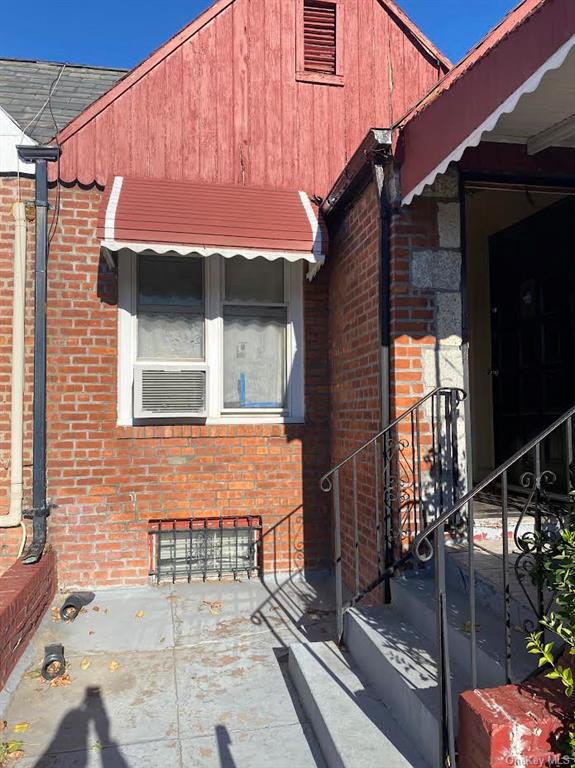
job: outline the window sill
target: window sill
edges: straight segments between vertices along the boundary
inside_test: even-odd
[[[320,84],[340,87],[344,86],[344,77],[341,75],[335,75],[297,71],[296,74],[296,81],[316,84]]]
[[[298,436],[304,425],[304,420],[286,419],[273,421],[249,421],[234,422],[227,420],[222,420],[192,424],[192,423],[178,424],[157,424],[117,425],[115,431],[116,439],[154,439],[159,440],[185,438],[203,438],[258,437],[278,437],[285,438],[287,434],[293,435],[293,430],[297,430]]]

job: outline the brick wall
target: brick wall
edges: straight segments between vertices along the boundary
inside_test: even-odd
[[[370,183],[349,206],[336,214],[331,225],[329,267],[331,419],[331,461],[333,465],[347,456],[369,439],[381,428],[381,393],[380,354],[381,340],[379,307],[380,249],[379,205],[375,183]],[[359,584],[365,585],[377,575],[374,452],[368,450],[357,459],[357,490],[360,566]],[[341,473],[342,555],[344,578],[349,589],[355,586],[353,507],[353,470],[350,463]]]
[[[426,349],[434,349],[436,345],[433,297],[431,291],[414,287],[411,280],[411,262],[414,252],[434,249],[438,246],[437,211],[435,201],[417,197],[412,205],[392,217],[390,240],[391,262],[390,315],[391,349],[390,353],[391,391],[390,409],[392,418],[398,416],[424,394],[423,369],[423,354]]]
[[[0,578],[0,690],[2,689],[47,609],[55,593],[57,584],[56,573],[56,558],[53,550],[47,550],[39,563],[28,567],[18,562],[12,565]]]
[[[49,520],[49,539],[58,550],[59,580],[63,587],[102,586],[144,583],[148,573],[147,524],[149,519],[215,515],[260,514],[264,517],[264,568],[267,572],[326,567],[329,548],[327,501],[318,489],[318,479],[328,464],[327,276],[324,270],[305,290],[306,425],[177,426],[117,427],[116,420],[117,291],[116,274],[106,268],[95,233],[101,191],[76,187],[62,187],[59,224],[50,249],[48,289],[48,495],[57,506]]]
[[[437,178],[433,186],[409,206],[402,209],[392,217],[390,242],[391,260],[390,322],[391,326],[391,415],[398,417],[417,400],[437,387],[464,387],[461,230],[458,174],[452,172]],[[444,444],[445,428],[443,419],[436,420],[429,400],[422,410],[422,496],[429,511],[437,502],[438,489],[436,467],[439,463],[433,452],[432,422],[435,418],[436,444]],[[466,475],[465,436],[463,412],[465,405],[460,405],[457,424],[459,492],[463,491]],[[451,472],[451,466],[442,461],[443,490],[449,494],[456,481]],[[410,459],[411,441],[410,426],[407,422],[402,435],[409,443],[407,450]]]
[[[573,760],[565,757],[566,735],[572,727],[573,711],[573,700],[566,697],[560,681],[548,680],[543,672],[528,679],[520,685],[508,685],[495,688],[467,691],[459,697],[459,734],[458,738],[459,762],[460,768],[501,768],[525,766],[571,765]],[[563,666],[574,666],[567,650],[560,661]]]

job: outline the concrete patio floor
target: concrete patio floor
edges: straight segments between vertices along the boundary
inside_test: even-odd
[[[166,585],[99,592],[73,623],[54,622],[49,611],[26,654],[26,670],[20,680],[9,684],[10,699],[3,716],[9,725],[1,737],[23,741],[24,756],[13,765],[23,768],[156,768],[160,766],[216,768],[314,768],[325,764],[287,674],[288,645],[301,639],[322,640],[331,637],[334,618],[329,580],[320,578],[310,583],[297,578],[283,583],[253,581]],[[54,642],[64,644],[71,684],[54,688],[37,677],[44,647]],[[17,723],[29,724],[24,734],[12,731]]]

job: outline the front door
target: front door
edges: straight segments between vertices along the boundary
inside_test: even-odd
[[[490,240],[490,272],[495,455],[497,465],[507,459],[575,403],[574,371],[575,337],[574,313],[575,239],[575,198],[568,198],[494,235]],[[542,467],[554,471],[561,480],[556,484],[564,489],[567,478],[565,433],[561,430],[543,444]],[[521,472],[533,468],[533,456],[528,456],[514,472],[511,480],[517,482]]]

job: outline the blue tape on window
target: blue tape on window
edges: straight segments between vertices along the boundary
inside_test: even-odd
[[[246,395],[246,378],[244,373],[241,373],[239,377],[240,401],[240,407],[261,408],[282,408],[281,404],[277,402],[248,402]]]

